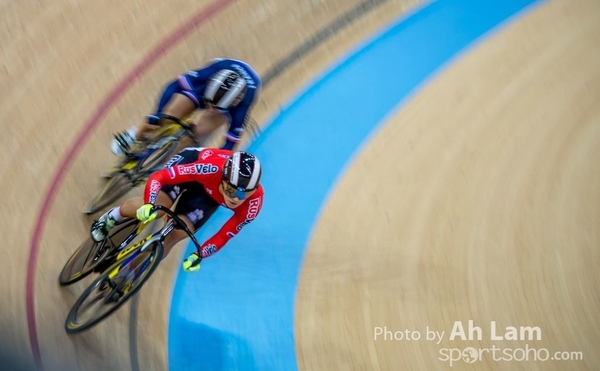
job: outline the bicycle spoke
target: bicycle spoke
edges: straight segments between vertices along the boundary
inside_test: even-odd
[[[75,323],[83,323],[88,322],[97,318],[101,316],[105,312],[111,309],[110,307],[106,308],[106,298],[112,295],[115,289],[108,286],[103,290],[94,290],[87,299],[90,299],[83,302],[78,309],[77,314],[73,321]],[[95,288],[98,289],[102,283]]]
[[[109,250],[104,243],[96,243],[89,239],[88,239],[77,249],[69,259],[63,268],[59,276],[59,283],[62,285],[71,284],[83,278],[89,274],[104,256],[107,251]]]
[[[95,304],[99,301],[105,298],[110,290],[106,289],[97,293],[90,301],[88,304],[88,302],[84,302],[80,308],[80,313],[84,313]]]

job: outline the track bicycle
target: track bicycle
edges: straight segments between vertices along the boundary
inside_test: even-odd
[[[65,327],[66,332],[75,333],[87,330],[101,321],[114,312],[138,291],[154,272],[162,259],[164,251],[164,240],[174,229],[180,229],[186,232],[195,245],[200,255],[200,245],[194,235],[183,221],[169,208],[158,205],[153,208],[156,212],[165,212],[166,222],[160,229],[137,242],[132,243],[150,223],[142,223],[134,219],[124,221],[122,225],[114,228],[115,232],[98,244],[82,244],[65,265],[59,279],[60,285],[68,285],[80,280],[94,271],[101,272],[75,302],[67,316]],[[118,236],[124,238],[121,243],[117,241]]]
[[[181,139],[185,136],[190,137],[196,145],[200,147],[200,142],[196,137],[190,124],[170,115],[160,114],[158,119],[169,121],[160,127],[148,138],[142,138],[134,143],[132,150],[125,154],[119,164],[114,167],[105,177],[109,179],[101,190],[88,204],[84,212],[88,214],[92,214],[102,209],[118,199],[137,186],[144,183],[150,174],[160,169],[164,163],[170,159],[179,145]]]

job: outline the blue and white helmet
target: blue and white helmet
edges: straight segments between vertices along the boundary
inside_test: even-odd
[[[240,191],[247,192],[257,189],[260,183],[262,171],[261,163],[254,155],[247,152],[239,151],[241,152],[234,152],[232,156],[227,161],[223,171],[223,180],[233,187]]]
[[[204,99],[206,104],[214,107],[219,110],[225,110],[238,105],[245,96],[247,89],[247,84],[245,79],[238,73],[232,70],[226,69],[222,69],[211,76],[207,85],[204,95]]]

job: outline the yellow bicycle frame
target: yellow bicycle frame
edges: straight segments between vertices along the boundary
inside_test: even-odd
[[[169,124],[163,126],[159,128],[155,135],[157,137],[165,137],[169,136],[174,135],[181,130],[184,130],[177,124],[173,123]],[[131,170],[135,168],[139,162],[138,158],[133,160],[129,161],[120,167],[120,169],[125,170]]]
[[[123,261],[132,253],[137,249],[142,246],[152,238],[155,234],[150,234],[145,238],[138,242],[126,248],[119,252],[116,258],[116,262],[120,263]],[[110,272],[108,276],[109,279],[113,279],[118,273],[121,267],[121,264],[119,264]],[[140,223],[136,231],[136,235],[139,235],[146,227],[150,223]]]

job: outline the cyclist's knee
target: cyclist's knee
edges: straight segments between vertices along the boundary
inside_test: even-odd
[[[125,217],[134,218],[136,214],[137,209],[144,205],[144,199],[140,197],[134,197],[127,200],[121,205],[120,210],[121,215]]]
[[[197,103],[192,100],[189,96],[180,93],[176,93],[171,96],[169,100],[164,109],[160,109],[157,111],[168,115],[183,119],[188,116],[192,113],[197,109]]]

